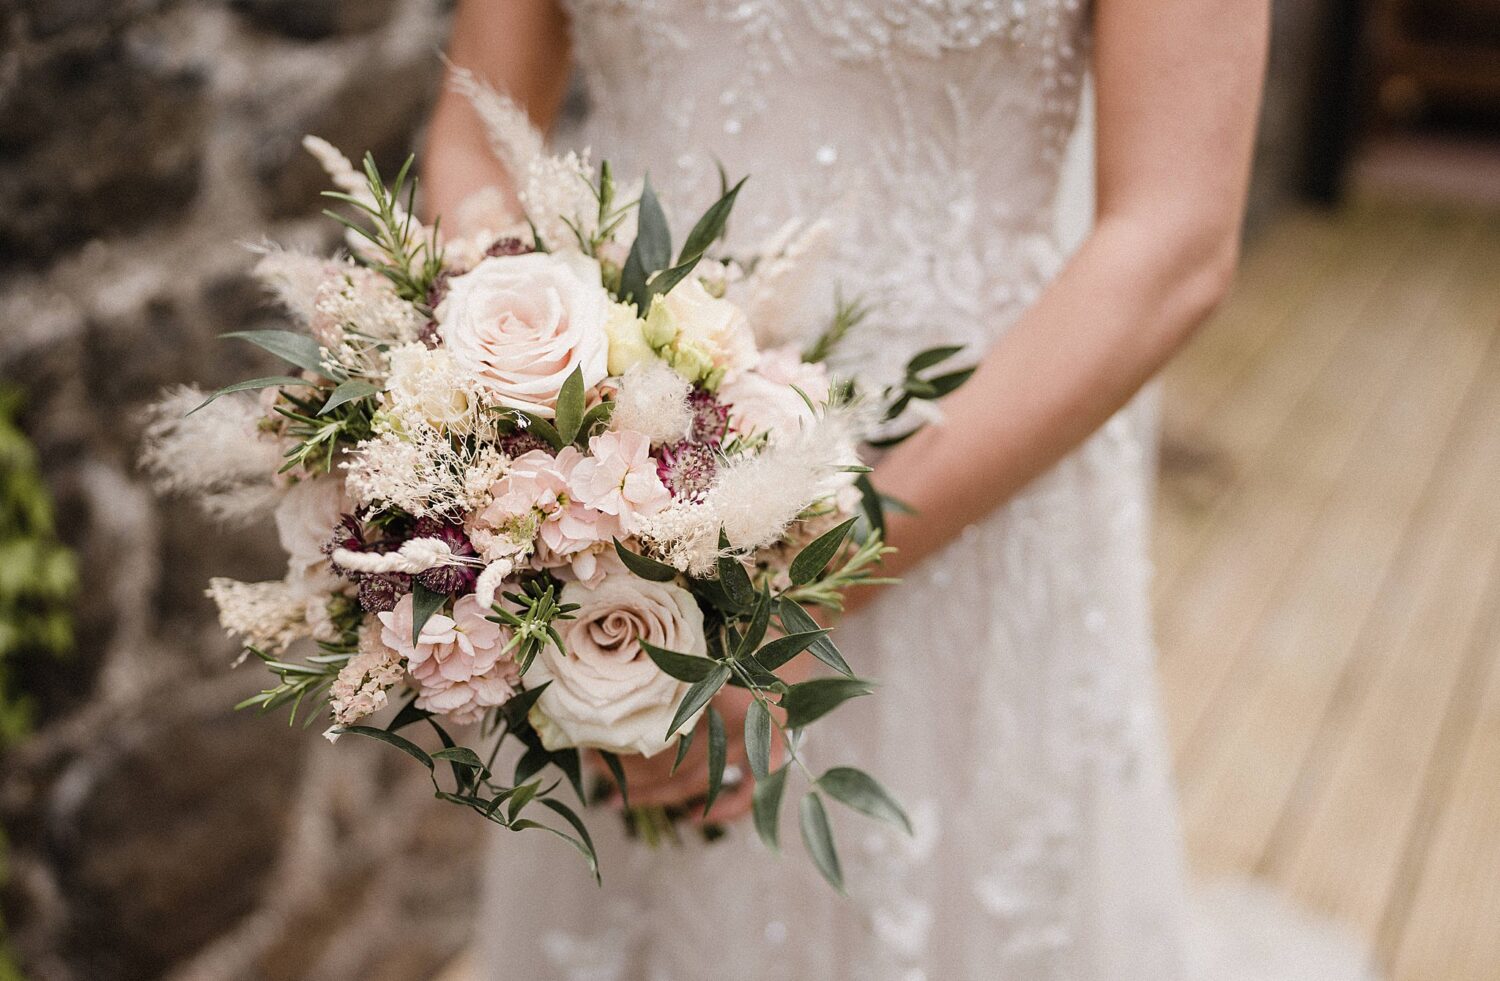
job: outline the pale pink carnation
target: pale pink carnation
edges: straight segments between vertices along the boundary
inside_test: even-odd
[[[404,596],[392,611],[377,614],[382,625],[381,640],[404,657],[418,692],[416,707],[448,716],[456,725],[477,722],[487,709],[502,705],[518,688],[519,670],[507,647],[512,638],[511,630],[486,618],[487,611],[472,594],[461,597],[454,603],[452,615],[434,614],[424,625],[417,643],[412,644],[412,596]]]
[[[541,450],[528,451],[512,460],[505,473],[492,487],[492,500],[474,523],[481,529],[525,533],[534,525],[540,553],[549,556],[550,562],[567,562],[569,557],[622,534],[619,518],[587,506],[570,488],[577,470],[586,459],[576,448],[566,447],[554,457]]]
[[[621,524],[628,530],[641,518],[655,514],[671,502],[671,495],[657,474],[657,462],[650,457],[650,441],[646,436],[633,432],[606,432],[590,439],[590,455],[577,463],[573,470],[569,486],[573,494],[591,508],[619,518]]]

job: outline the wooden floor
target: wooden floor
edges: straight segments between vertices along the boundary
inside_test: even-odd
[[[1164,688],[1191,848],[1199,872],[1259,875],[1366,936],[1394,981],[1492,981],[1500,977],[1500,213],[1362,201],[1337,215],[1291,214],[1256,240],[1231,301],[1167,373],[1157,539],[1157,596]]]

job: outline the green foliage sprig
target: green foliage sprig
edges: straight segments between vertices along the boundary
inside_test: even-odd
[[[338,191],[323,191],[323,195],[354,207],[361,213],[361,221],[328,209],[323,212],[369,242],[376,252],[375,256],[364,255],[356,258],[389,279],[402,299],[424,304],[442,268],[442,254],[436,221],[425,239],[418,236],[413,217],[417,179],[409,176],[416,157],[408,156],[389,187],[381,176],[372,154],[367,153],[362,161],[369,199]],[[404,189],[406,198],[404,206],[400,203]]]

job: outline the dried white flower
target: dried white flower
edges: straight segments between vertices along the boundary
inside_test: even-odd
[[[775,544],[784,535],[788,526],[814,504],[838,493],[848,476],[839,469],[855,461],[856,414],[847,408],[829,409],[796,433],[756,453],[730,457],[720,468],[710,489],[699,502],[677,502],[644,521],[637,537],[672,566],[694,575],[708,574],[719,554],[718,544],[720,528],[736,550],[759,550]]]
[[[253,271],[283,308],[299,322],[306,325],[312,322],[319,289],[328,278],[336,274],[347,263],[297,250],[291,250],[269,243],[255,248],[261,255]]]
[[[318,287],[309,324],[314,336],[337,357],[344,348],[360,351],[359,362],[365,361],[369,342],[403,343],[415,340],[426,321],[414,306],[401,298],[388,279],[374,271],[351,262],[346,262],[337,266]]]
[[[436,538],[414,538],[407,541],[396,551],[383,553],[357,552],[341,548],[334,550],[331,556],[333,563],[342,568],[361,573],[398,573],[415,574],[437,568],[452,566],[480,566],[484,564],[482,560],[469,556],[456,555],[446,541]]]
[[[146,410],[141,462],[159,492],[190,496],[205,513],[228,524],[241,525],[264,516],[279,498],[280,489],[273,478],[281,464],[282,448],[276,438],[258,429],[263,415],[254,396],[238,393],[222,397],[192,412],[207,396],[198,388],[185,386],[172,390]]]
[[[418,517],[435,516],[456,520],[486,503],[490,487],[504,471],[508,458],[482,441],[455,441],[445,433],[424,423],[406,427],[389,427],[353,448],[343,466],[347,473],[346,487],[352,498],[367,506],[366,515],[394,506]]]
[[[312,633],[308,612],[310,598],[307,592],[289,581],[274,581],[247,583],[221,577],[212,579],[206,593],[218,606],[220,624],[229,634],[240,637],[245,644],[271,652],[281,651],[291,643]]]
[[[575,250],[579,244],[568,222],[588,236],[597,227],[597,202],[591,189],[594,173],[586,154],[547,155],[544,137],[514,100],[492,88],[464,68],[451,67],[449,84],[472,103],[484,126],[494,153],[514,180],[520,202],[548,248],[555,251]]]
[[[630,367],[620,379],[611,419],[611,428],[618,431],[632,431],[646,436],[654,444],[671,443],[686,437],[692,426],[692,410],[688,401],[692,386],[664,362],[655,358],[647,358]]]

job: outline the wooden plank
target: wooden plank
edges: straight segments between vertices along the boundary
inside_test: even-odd
[[[1490,347],[1471,397],[1461,409],[1454,435],[1434,473],[1434,482],[1405,533],[1402,549],[1357,640],[1258,871],[1291,884],[1299,896],[1374,935],[1384,914],[1411,823],[1419,808],[1426,767],[1454,685],[1460,677],[1466,643],[1488,600],[1485,575],[1500,549],[1500,449],[1493,434],[1500,415],[1500,333],[1489,326],[1500,319],[1500,278],[1487,276],[1468,290],[1468,309],[1448,327],[1456,339]],[[1500,254],[1499,232],[1483,242],[1485,254]]]
[[[1500,963],[1500,663],[1500,567],[1491,567],[1486,622],[1474,632],[1462,680],[1455,686],[1446,721],[1431,758],[1421,811],[1415,820],[1393,903],[1381,930],[1381,951],[1393,965],[1392,981],[1493,981]]]
[[[1390,344],[1392,350],[1410,349],[1394,382],[1368,427],[1353,441],[1356,452],[1338,476],[1335,493],[1322,502],[1309,536],[1295,555],[1281,589],[1231,676],[1205,709],[1205,722],[1183,756],[1187,826],[1198,831],[1214,829],[1212,840],[1200,854],[1216,869],[1242,869],[1259,861],[1307,747],[1311,744],[1355,639],[1377,596],[1384,571],[1395,557],[1407,517],[1426,487],[1443,440],[1433,437],[1447,431],[1456,417],[1480,350],[1467,333],[1458,339],[1445,327],[1455,313],[1453,282],[1468,283],[1492,258],[1478,250],[1465,251],[1473,236],[1453,235],[1446,247],[1454,251],[1407,285],[1395,305],[1381,313],[1417,344]],[[1336,379],[1318,393],[1330,402],[1347,400],[1359,378]],[[1463,273],[1454,278],[1452,259],[1464,259]]]
[[[1169,724],[1180,757],[1191,773],[1191,756],[1207,743],[1208,712],[1235,669],[1236,661],[1284,585],[1290,560],[1315,530],[1316,517],[1331,499],[1361,431],[1365,430],[1419,339],[1411,329],[1436,302],[1429,269],[1419,272],[1419,261],[1456,263],[1458,255],[1453,226],[1421,222],[1393,227],[1386,242],[1410,235],[1395,254],[1368,253],[1369,265],[1381,282],[1350,297],[1342,284],[1362,280],[1343,276],[1308,306],[1308,316],[1299,319],[1301,335],[1324,335],[1341,323],[1360,322],[1360,329],[1339,331],[1335,347],[1315,350],[1323,364],[1300,393],[1283,389],[1283,383],[1255,386],[1251,400],[1293,400],[1297,408],[1277,429],[1264,454],[1243,469],[1244,482],[1213,518],[1206,539],[1162,603],[1159,627]],[[1286,344],[1285,358],[1300,363],[1310,354],[1308,346]],[[1223,415],[1223,426],[1240,427],[1253,417],[1249,412]]]
[[[1291,467],[1306,452],[1295,444],[1301,439],[1326,460],[1349,442],[1338,426],[1346,413],[1325,417],[1307,403],[1308,393],[1317,390],[1320,377],[1355,361],[1358,356],[1344,349],[1349,345],[1381,351],[1363,324],[1395,296],[1389,277],[1422,261],[1443,239],[1422,221],[1387,215],[1383,221],[1356,219],[1340,231],[1348,240],[1317,291],[1298,304],[1270,350],[1235,381],[1233,392],[1194,426],[1192,413],[1168,403],[1164,424],[1170,438],[1196,441],[1200,450],[1220,458],[1236,477],[1238,491],[1264,470],[1267,457],[1289,457]],[[1246,512],[1245,502],[1232,493],[1205,515],[1200,538],[1163,556],[1157,573],[1159,593],[1169,604],[1177,602],[1179,579],[1201,579],[1203,565],[1217,565],[1209,532],[1227,524],[1222,511],[1233,508]],[[1163,618],[1171,620],[1170,607]]]

